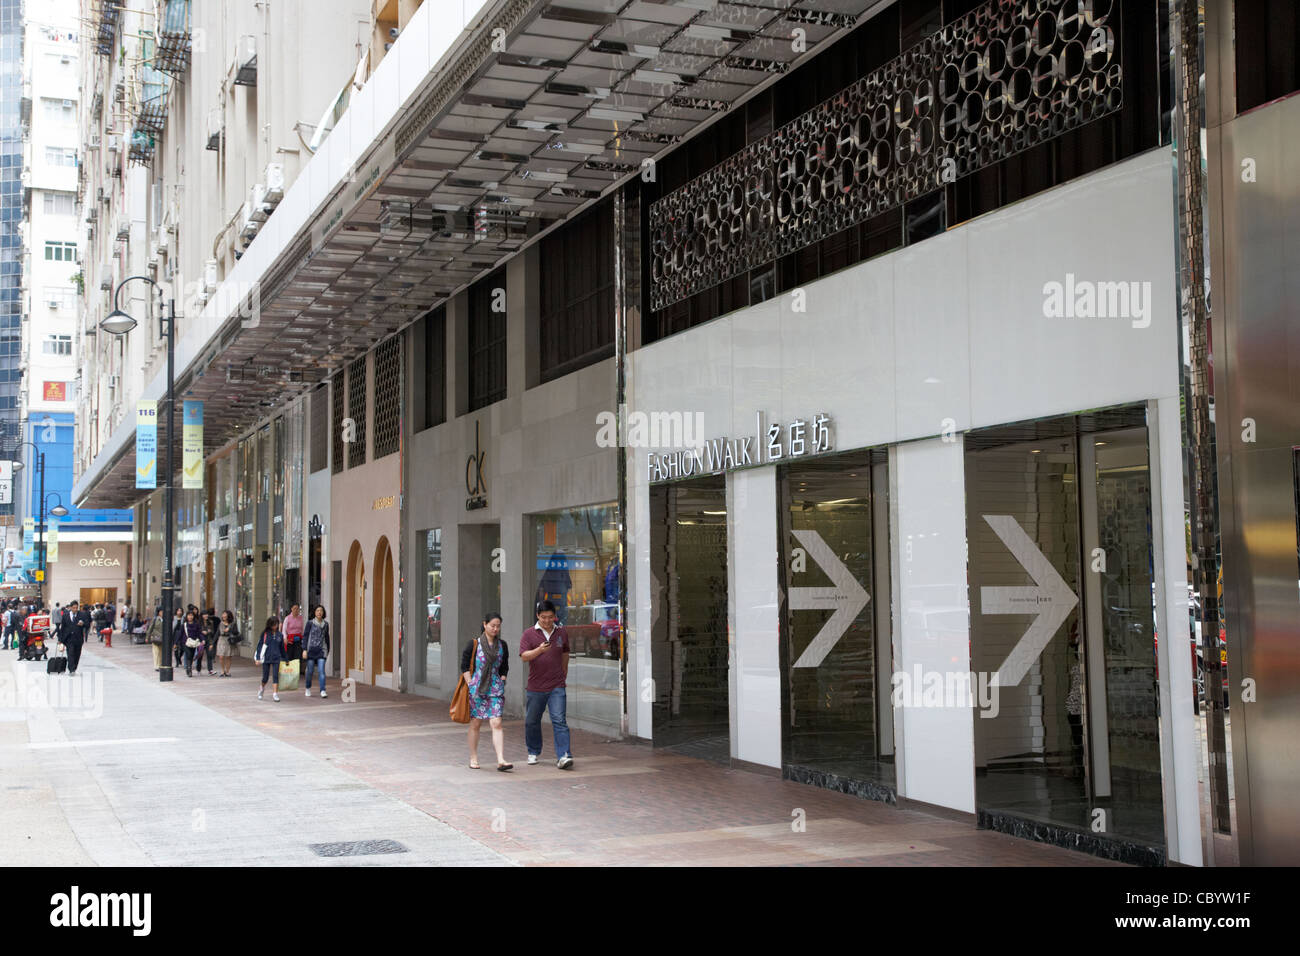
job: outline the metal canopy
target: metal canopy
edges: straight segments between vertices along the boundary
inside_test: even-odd
[[[261,282],[260,315],[230,321],[203,351],[204,359],[177,375],[177,397],[205,401],[205,451],[215,451],[292,399],[510,257],[528,240],[580,210],[641,169],[641,163],[669,150],[887,0],[562,0],[503,0],[394,133],[397,163],[314,251],[308,224],[278,259]],[[132,443],[128,443],[79,507],[126,507],[144,497],[134,486]]]

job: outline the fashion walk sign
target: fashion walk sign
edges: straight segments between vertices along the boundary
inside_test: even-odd
[[[733,438],[719,438],[703,441],[698,447],[660,454],[651,453],[647,457],[647,482],[653,483],[705,475],[718,474],[740,469],[826,453],[832,450],[833,432],[833,419],[822,412],[807,420],[799,419],[786,423],[767,421],[764,412],[757,412],[754,434]]]

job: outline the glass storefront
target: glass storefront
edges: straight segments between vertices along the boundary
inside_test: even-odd
[[[789,770],[829,786],[840,787],[851,781],[895,787],[893,716],[890,679],[893,672],[889,617],[888,500],[887,455],[881,451],[832,456],[777,468],[785,562],[784,638],[781,649],[784,705],[783,762]]]
[[[527,527],[533,603],[548,599],[555,605],[559,622],[566,627],[572,646],[566,690],[568,716],[618,729],[621,723],[619,684],[621,641],[618,600],[618,526],[616,504],[606,504],[528,516]]]
[[[1034,820],[1150,846],[1164,845],[1154,620],[1150,481],[1144,413],[1139,407],[980,431],[967,435],[967,491],[972,667],[977,674],[997,675],[995,717],[976,712],[975,725],[977,807],[982,813]]]
[[[423,544],[421,551],[423,565],[424,599],[427,618],[424,626],[420,627],[415,657],[415,683],[437,689],[441,687],[442,623],[442,551],[441,528],[419,532],[419,539]]]
[[[652,584],[653,739],[656,747],[670,747],[690,755],[722,762],[730,760],[730,639],[728,613],[726,484],[723,475],[651,487],[650,561]]]

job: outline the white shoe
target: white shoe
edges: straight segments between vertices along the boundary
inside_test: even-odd
[[[321,690],[320,695],[321,698],[326,698],[327,695],[325,690]]]
[[[533,754],[529,754],[526,761],[528,765],[536,765],[538,762],[538,756]]]
[[[305,697],[310,698],[311,694],[310,689],[306,689],[305,692]]]
[[[280,701],[278,694],[273,694],[273,701],[278,702]]]
[[[573,764],[573,759],[567,754],[557,760],[557,769],[567,770],[572,768]]]
[[[259,700],[263,700],[264,696],[264,692],[259,690],[258,697]]]

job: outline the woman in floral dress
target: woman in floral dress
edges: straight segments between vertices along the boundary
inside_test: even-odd
[[[468,685],[471,717],[468,730],[468,739],[471,769],[480,769],[477,753],[482,720],[488,720],[497,757],[497,770],[505,772],[513,769],[513,765],[505,761],[502,719],[505,682],[508,671],[508,646],[499,636],[502,622],[499,612],[489,612],[482,621],[482,633],[469,643],[462,653],[461,670]]]

